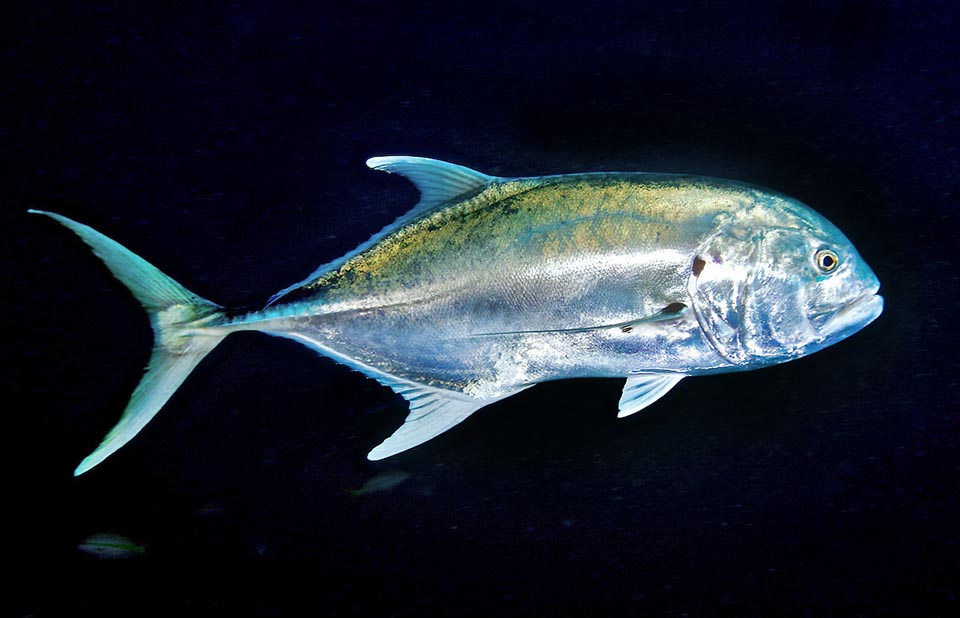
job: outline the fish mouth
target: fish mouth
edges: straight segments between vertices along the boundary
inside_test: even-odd
[[[833,312],[827,315],[820,316],[820,319],[814,318],[813,322],[822,321],[817,330],[820,336],[832,339],[836,341],[847,337],[860,330],[875,320],[882,313],[884,305],[884,298],[877,293],[878,287],[867,292]]]

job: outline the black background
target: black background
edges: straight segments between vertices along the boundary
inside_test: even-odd
[[[949,615],[960,605],[960,470],[957,379],[958,81],[959,15],[945,3],[843,1],[802,3],[506,3],[461,7],[445,3],[167,3],[163,6],[21,2],[8,5],[0,27],[3,266],[6,563],[2,616],[140,615],[667,615]],[[116,421],[147,360],[152,335],[139,307],[77,239],[48,220],[24,214],[27,207],[51,209],[86,222],[128,246],[194,291],[228,306],[260,301],[367,238],[416,202],[416,191],[402,180],[365,169],[366,157],[385,154],[428,155],[503,175],[619,170],[686,172],[740,179],[777,189],[808,203],[843,229],[881,279],[887,310],[856,337],[811,357],[763,371],[688,380],[643,415],[616,420],[619,380],[580,380],[539,386],[485,410],[442,438],[376,465],[364,456],[404,418],[404,403],[386,389],[293,343],[252,334],[233,336],[210,356],[141,435],[95,470],[75,480],[71,471]],[[122,534],[149,547],[138,559],[108,562],[79,553],[76,544],[96,531]],[[387,469],[411,475],[394,490],[355,498],[344,491]]]

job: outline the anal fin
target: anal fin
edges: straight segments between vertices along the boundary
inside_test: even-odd
[[[619,409],[618,418],[622,418],[635,413],[650,405],[666,394],[681,380],[687,376],[680,374],[648,374],[629,377],[626,382],[619,403]]]
[[[395,391],[410,402],[410,411],[403,425],[388,438],[368,453],[368,459],[374,461],[386,458],[419,445],[435,437],[463,421],[474,412],[490,402],[451,396],[452,392],[412,383],[409,388],[403,389],[394,387]]]
[[[390,388],[409,402],[410,410],[405,423],[388,438],[368,453],[368,459],[376,461],[386,458],[424,443],[458,424],[480,408],[520,392],[532,385],[525,385],[497,396],[483,399],[474,398],[465,393],[428,385],[394,375],[336,351],[305,332],[264,332],[295,340],[367,376]]]
[[[477,410],[494,402],[519,392],[522,388],[492,399],[477,400],[464,394],[397,378],[393,376],[373,375],[377,380],[390,387],[409,402],[410,410],[404,424],[388,438],[368,453],[368,459],[374,461],[386,458],[419,445],[435,437],[460,423]]]
[[[469,416],[481,408],[516,394],[529,387],[525,386],[500,396],[489,399],[476,399],[466,394],[426,385],[382,373],[369,375],[385,386],[389,386],[396,393],[410,402],[410,412],[407,416],[407,420],[389,437],[367,454],[367,459],[377,461],[418,446],[462,422]]]

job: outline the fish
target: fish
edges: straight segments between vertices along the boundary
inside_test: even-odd
[[[355,498],[374,493],[387,492],[391,491],[410,477],[410,474],[399,470],[389,470],[380,473],[369,479],[356,489],[344,490]]]
[[[756,369],[803,357],[843,340],[875,320],[884,308],[878,279],[841,230],[795,198],[743,182],[691,175],[638,172],[595,172],[526,177],[497,177],[452,163],[416,156],[379,156],[366,161],[370,168],[406,177],[421,193],[417,205],[359,246],[253,308],[227,308],[196,295],[117,242],[83,224],[51,211],[29,210],[58,221],[83,240],[146,309],[155,337],[147,368],[116,425],[75,470],[76,476],[90,470],[133,438],[161,408],[202,359],[232,332],[255,331],[294,340],[390,388],[410,404],[405,422],[366,456],[374,462],[413,448],[449,430],[480,409],[543,382],[584,377],[625,379],[617,416],[627,417],[653,404],[687,377]]]
[[[142,555],[146,552],[146,545],[138,544],[128,538],[121,535],[110,533],[94,533],[76,546],[80,551],[99,558],[112,560],[129,558]]]

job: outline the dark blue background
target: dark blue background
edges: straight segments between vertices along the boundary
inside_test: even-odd
[[[958,11],[933,3],[845,1],[707,5],[699,3],[506,3],[465,8],[443,3],[232,3],[143,8],[123,1],[65,8],[56,2],[13,2],[0,25],[3,254],[5,512],[8,517],[4,616],[140,615],[635,615],[949,615],[960,605],[960,448],[956,319],[958,306]],[[86,222],[133,249],[199,294],[228,305],[259,301],[361,242],[416,202],[416,192],[405,181],[365,169],[365,158],[385,154],[430,155],[506,176],[614,169],[683,172],[734,178],[775,188],[809,203],[844,230],[879,276],[888,308],[879,320],[854,338],[809,358],[762,371],[688,380],[647,412],[617,421],[618,380],[583,380],[543,385],[490,407],[434,442],[379,464],[364,455],[402,422],[405,404],[385,388],[290,342],[254,335],[235,335],[213,353],[140,436],[101,466],[77,480],[70,473],[116,421],[147,359],[151,336],[140,308],[77,239],[49,221],[23,214],[27,207],[52,209]],[[75,544],[94,532],[120,533],[150,546],[140,559],[106,563],[77,552]],[[391,492],[355,498],[345,493],[381,471],[398,469],[411,477]]]

